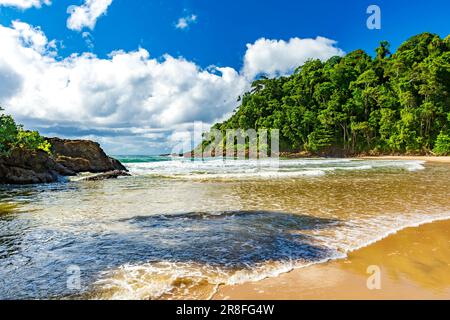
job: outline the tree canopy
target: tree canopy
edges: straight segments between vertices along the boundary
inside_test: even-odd
[[[0,156],[8,156],[13,149],[31,150],[29,151],[37,150],[41,150],[50,153],[51,144],[36,131],[30,131],[24,130],[22,125],[17,125],[14,119],[9,115],[2,114],[3,109],[0,106]]]
[[[264,77],[253,82],[251,91],[246,93],[240,100],[240,105],[230,119],[213,127],[224,132],[228,129],[280,129],[281,151],[307,151],[315,153],[326,153],[332,150],[339,150],[345,154],[370,153],[432,153],[443,155],[450,154],[450,35],[443,39],[436,34],[424,33],[415,36],[403,43],[395,53],[391,53],[389,43],[384,40],[376,50],[376,54],[373,58],[362,50],[357,50],[342,57],[332,57],[328,61],[310,60],[300,67],[290,76],[271,79]]]

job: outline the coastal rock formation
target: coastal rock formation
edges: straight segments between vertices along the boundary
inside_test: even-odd
[[[44,183],[55,182],[62,176],[75,175],[75,172],[65,167],[58,163],[50,156],[46,152],[42,151],[13,150],[10,156],[0,158],[0,183],[5,184],[21,184]]]
[[[43,151],[13,150],[9,156],[0,157],[0,184],[27,184],[56,182],[65,176],[73,176],[80,172],[107,173],[102,179],[117,177],[121,175],[126,175],[127,169],[117,160],[107,156],[98,143],[86,140],[65,140],[57,138],[51,138],[47,140],[52,144],[52,154],[50,155]]]
[[[69,140],[57,138],[48,138],[47,140],[51,143],[52,147],[51,152],[55,158],[56,162],[77,173],[82,172],[89,172],[96,173],[119,170],[124,171],[128,170],[117,160],[107,156],[98,143],[87,140]]]

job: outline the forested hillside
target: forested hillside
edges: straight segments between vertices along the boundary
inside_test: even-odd
[[[389,42],[382,42],[373,57],[360,49],[341,57],[333,57],[325,62],[310,60],[296,70],[291,76],[272,79],[262,77],[253,83],[251,92],[247,92],[240,100],[241,104],[230,119],[222,123],[216,124],[214,128],[222,130],[237,128],[246,129],[275,128],[280,130],[282,151],[304,151],[321,154],[396,153],[433,153],[441,155],[450,154],[450,35],[442,40],[438,35],[424,33],[413,37],[402,44],[395,53],[390,53]]]

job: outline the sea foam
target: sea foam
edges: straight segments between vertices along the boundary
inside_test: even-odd
[[[305,159],[283,160],[244,160],[220,159],[194,160],[177,158],[170,161],[128,163],[127,166],[131,173],[135,175],[141,175],[181,179],[199,180],[212,179],[275,179],[309,177],[316,177],[342,170],[351,171],[393,169],[406,170],[411,172],[424,169],[424,161],[365,160],[339,159]]]

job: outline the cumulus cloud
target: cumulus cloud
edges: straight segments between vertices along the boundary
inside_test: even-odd
[[[49,40],[41,29],[16,20],[10,27],[0,26],[0,84],[0,104],[30,129],[38,129],[45,134],[98,140],[111,153],[152,153],[148,150],[171,151],[170,145],[178,144],[177,139],[193,129],[192,121],[201,121],[211,124],[228,116],[237,106],[236,98],[248,90],[252,79],[248,78],[248,73],[284,71],[288,69],[284,63],[275,67],[279,62],[275,60],[265,69],[254,67],[263,61],[256,54],[247,52],[244,66],[241,72],[229,67],[219,67],[211,66],[205,69],[183,58],[166,55],[162,57],[151,57],[149,52],[142,48],[130,52],[114,51],[106,58],[100,58],[91,53],[73,54],[65,58],[58,56],[57,41]],[[312,51],[310,58],[327,56],[317,51]],[[253,46],[261,48],[259,39]],[[250,44],[249,50],[255,48]]]
[[[336,47],[336,41],[321,37],[314,39],[308,39],[292,38],[288,41],[280,40],[271,40],[262,38],[251,44],[247,44],[247,50],[244,59],[243,73],[249,78],[253,78],[260,74],[264,74],[270,77],[292,73],[293,70],[311,58],[325,60],[337,55],[340,56],[344,54],[342,50]]]
[[[23,78],[18,74],[6,63],[0,58],[0,84],[1,82],[0,91],[0,101],[5,100],[15,95],[21,89]]]
[[[107,13],[107,9],[111,4],[113,0],[85,0],[84,4],[80,6],[70,6],[67,11],[70,15],[67,21],[67,27],[72,30],[80,31],[84,28],[94,29],[98,18],[103,15]]]
[[[19,80],[10,83],[10,88],[3,89],[0,103],[8,107],[8,111],[24,121],[51,131],[50,124],[69,124],[77,126],[116,128],[145,127],[158,128],[163,127],[168,128],[196,120],[212,122],[235,109],[236,98],[245,90],[248,83],[232,68],[211,67],[206,70],[187,60],[166,55],[160,59],[150,57],[149,52],[142,48],[131,52],[117,51],[110,54],[109,58],[101,59],[91,53],[75,54],[63,59],[55,56],[55,41],[49,41],[42,30],[21,22],[14,22],[11,28],[0,26],[0,39],[2,46],[0,53],[0,70],[2,79],[14,78]]]
[[[86,46],[92,51],[94,48],[94,39],[91,33],[86,31],[81,34],[83,39],[84,39]]]
[[[187,28],[193,23],[197,22],[197,15],[192,14],[192,15],[187,16],[179,18],[175,26],[178,29],[182,29],[182,30]]]
[[[44,4],[47,5],[51,5],[51,0],[0,0],[0,6],[17,7],[15,8],[24,9],[28,9],[32,7],[39,8]]]

